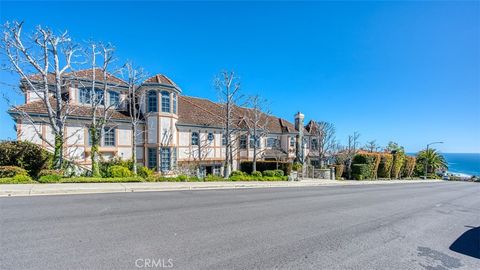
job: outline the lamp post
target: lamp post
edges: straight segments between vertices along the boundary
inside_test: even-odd
[[[443,144],[443,142],[433,142],[428,144],[427,145],[425,155],[425,180],[427,179],[428,171],[428,160],[427,156],[429,148],[430,145],[437,144]]]

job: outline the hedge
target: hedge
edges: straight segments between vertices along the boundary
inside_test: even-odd
[[[335,169],[335,173],[336,179],[341,179],[342,176],[344,171],[345,166],[342,164],[338,165],[337,163],[337,165],[333,165],[333,166]]]
[[[5,178],[0,178],[0,184],[31,184],[38,183],[31,179],[31,177],[25,174],[20,174],[13,177]]]
[[[113,165],[108,168],[108,173],[109,177],[116,178],[132,177],[132,173],[129,168],[119,165]]]
[[[379,153],[374,153],[362,152],[357,154],[353,157],[352,164],[367,164],[369,167],[370,175],[366,176],[371,179],[376,179],[378,176],[378,170],[381,158]]]
[[[401,175],[400,176],[401,171],[405,158],[405,154],[402,152],[395,152],[397,153],[393,154],[393,158],[391,172],[391,176],[389,176],[393,179],[399,179]]]
[[[367,179],[370,177],[371,173],[370,165],[368,164],[353,164],[352,167],[352,175],[354,179],[358,180],[362,180]]]
[[[380,163],[378,169],[378,177],[381,178],[390,178],[391,174],[391,170],[393,162],[393,155],[388,153],[383,153],[381,154]]]
[[[43,149],[39,146],[30,142],[24,141],[4,141],[0,143],[0,166],[15,166],[23,168],[27,171],[30,176],[36,178],[41,170],[45,168],[49,167],[52,158],[52,154]]]
[[[26,175],[28,174],[26,170],[17,166],[0,166],[0,178],[11,178],[17,175]]]
[[[144,180],[143,178],[139,177],[132,177],[114,178],[110,178],[90,177],[74,177],[70,178],[62,178],[59,183],[107,183],[128,182],[143,182]]]
[[[256,166],[256,170],[262,172],[268,170],[276,170],[278,169],[283,171],[285,176],[286,175],[290,175],[290,174],[292,170],[292,164],[291,162],[269,161],[257,161]],[[240,170],[248,174],[251,174],[253,169],[253,162],[251,161],[242,161],[240,164]]]
[[[416,163],[416,158],[414,157],[408,156],[403,157],[405,158],[402,168],[401,172],[401,176],[404,178],[409,178],[413,176],[414,171]]]

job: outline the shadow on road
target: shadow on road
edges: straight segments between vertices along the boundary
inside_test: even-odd
[[[449,248],[453,251],[469,256],[480,259],[480,227],[473,227],[465,226],[471,228],[471,229],[463,233]]]

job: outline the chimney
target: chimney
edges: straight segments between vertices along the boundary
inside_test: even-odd
[[[304,141],[303,137],[304,123],[304,115],[300,112],[299,112],[294,116],[295,118],[295,128],[298,132],[298,134],[296,137],[296,161],[301,163],[302,165],[304,162]]]
[[[299,112],[294,116],[295,118],[295,129],[298,131],[303,131],[304,123],[304,115],[300,112]]]

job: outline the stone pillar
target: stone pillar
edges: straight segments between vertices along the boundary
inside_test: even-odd
[[[295,128],[298,132],[296,144],[296,161],[302,163],[300,164],[304,164],[304,136],[303,132],[304,128],[304,115],[300,112],[298,112],[295,116]]]

